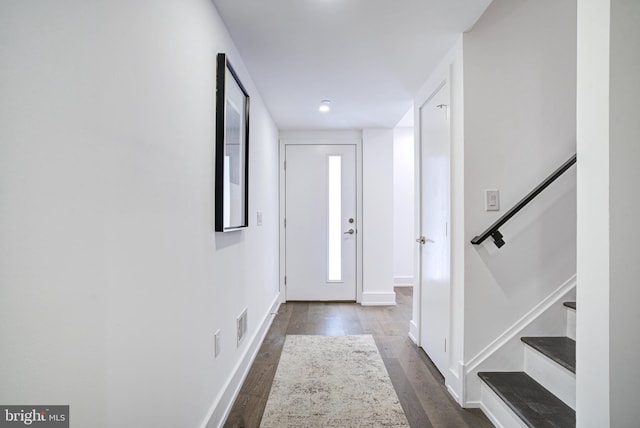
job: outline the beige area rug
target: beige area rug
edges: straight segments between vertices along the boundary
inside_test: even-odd
[[[372,335],[339,336],[287,335],[261,424],[261,428],[312,427],[409,427],[408,423]]]

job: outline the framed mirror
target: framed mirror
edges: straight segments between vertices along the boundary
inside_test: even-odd
[[[248,227],[248,159],[249,137],[249,104],[250,98],[224,53],[218,53],[217,58],[216,103],[215,209],[215,232],[227,232],[237,230]]]

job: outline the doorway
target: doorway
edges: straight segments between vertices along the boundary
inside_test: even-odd
[[[284,267],[284,292],[286,301],[357,301],[359,225],[357,162],[358,144],[329,144],[288,142],[280,145],[283,162],[281,188],[284,192],[283,221]]]
[[[450,168],[451,159],[450,150],[450,122],[449,118],[450,96],[448,81],[444,81],[419,109],[420,177],[420,198],[419,269],[420,299],[420,344],[439,370],[445,376],[449,365],[450,301],[450,184],[451,177]]]

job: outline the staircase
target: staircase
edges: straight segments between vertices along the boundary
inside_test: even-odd
[[[521,337],[524,356],[524,371],[510,372],[479,372],[478,375],[482,381],[481,389],[482,401],[495,418],[494,423],[505,428],[518,427],[547,428],[576,427],[575,406],[576,385],[575,376],[576,359],[575,354],[576,302],[567,302],[563,304],[566,309],[567,325],[565,337]]]

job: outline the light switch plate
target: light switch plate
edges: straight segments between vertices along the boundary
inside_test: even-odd
[[[499,194],[499,190],[495,189],[485,189],[485,211],[500,211]]]

